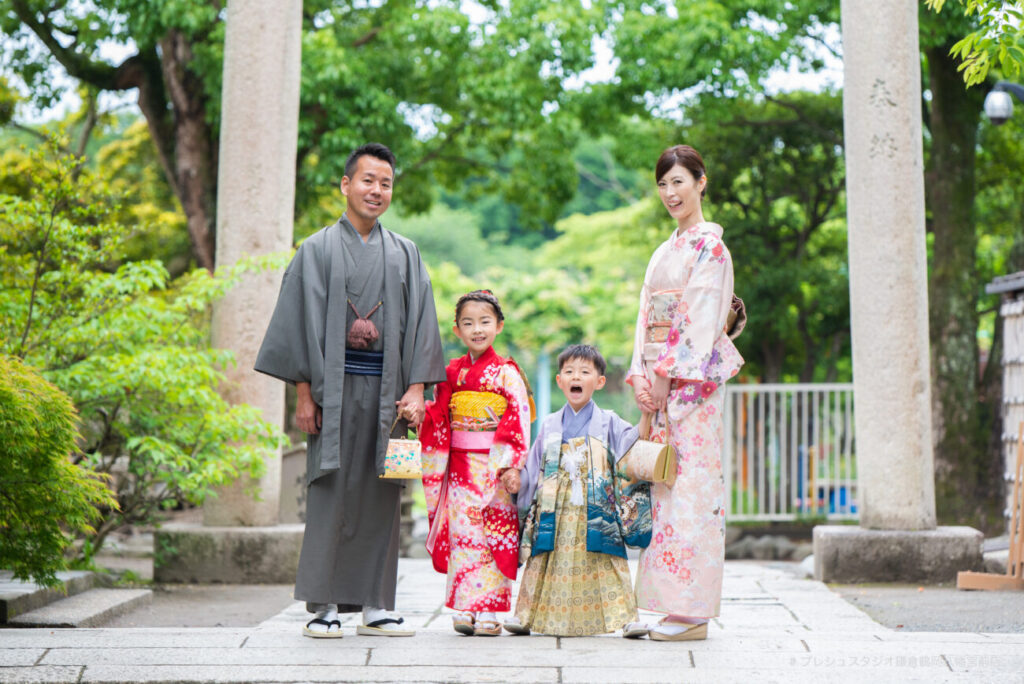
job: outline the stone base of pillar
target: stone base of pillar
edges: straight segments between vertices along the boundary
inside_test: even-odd
[[[154,536],[154,581],[168,583],[290,584],[295,581],[304,527],[301,523],[263,527],[209,527],[196,524],[169,524],[158,529]]]
[[[984,563],[982,552],[983,536],[980,531],[964,526],[940,527],[927,531],[875,530],[853,526],[833,525],[819,525],[813,529],[814,576],[818,581],[848,583],[877,582],[955,583],[958,571],[983,569]]]

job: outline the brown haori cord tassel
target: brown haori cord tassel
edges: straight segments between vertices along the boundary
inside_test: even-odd
[[[361,315],[349,298],[348,303],[357,317],[347,335],[347,344],[349,348],[362,350],[367,349],[379,338],[379,331],[373,322],[368,320],[382,304],[381,300],[364,316]]]

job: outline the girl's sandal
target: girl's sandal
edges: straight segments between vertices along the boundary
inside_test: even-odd
[[[502,626],[498,621],[490,620],[482,620],[477,622],[473,634],[476,636],[499,636],[501,632]]]
[[[475,632],[475,616],[471,613],[466,612],[462,613],[459,613],[453,616],[453,627],[455,631],[463,635],[472,636]]]

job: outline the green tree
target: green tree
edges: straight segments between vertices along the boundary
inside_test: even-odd
[[[76,414],[71,401],[63,392],[16,358],[0,355],[0,462],[0,567],[12,571],[15,579],[32,580],[44,586],[57,586],[56,572],[67,568],[65,551],[75,535],[95,534],[94,523],[100,518],[99,509],[116,510],[117,502],[106,485],[106,479],[70,461],[76,446]]]
[[[709,179],[709,215],[722,224],[735,263],[736,292],[748,302],[749,327],[758,334],[741,336],[737,343],[748,364],[743,373],[766,382],[796,381],[832,381],[850,378],[849,302],[841,98],[833,93],[796,93],[760,100],[702,101],[693,110],[694,121],[685,130],[706,148]]]
[[[26,360],[71,397],[79,411],[79,438],[72,461],[109,476],[119,506],[101,509],[102,519],[88,538],[85,551],[99,547],[108,532],[125,523],[152,523],[163,507],[184,501],[199,503],[220,486],[243,474],[258,476],[263,470],[263,454],[280,443],[280,431],[259,418],[258,410],[245,405],[229,406],[216,391],[225,378],[220,369],[234,361],[230,352],[208,348],[207,307],[235,281],[246,264],[214,277],[202,268],[169,285],[166,271],[158,261],[125,261],[123,252],[130,232],[112,219],[117,204],[74,155],[58,155],[50,144],[30,156],[28,194],[0,196],[0,352]],[[279,266],[287,254],[270,261]]]
[[[957,0],[957,4],[962,7],[964,16],[974,18],[975,28],[951,45],[948,53],[959,60],[960,64],[957,70],[963,72],[963,79],[968,87],[986,82],[990,70],[994,67],[1010,76],[1019,76],[1024,65],[1024,2],[1000,0]],[[938,14],[943,8],[947,0],[925,0],[926,6]]]
[[[380,3],[305,1],[297,199],[300,208],[319,205],[323,194],[335,193],[345,156],[356,144],[373,139],[388,141],[401,161],[402,202],[411,210],[424,210],[434,198],[434,186],[453,188],[472,177],[482,193],[497,193],[523,207],[526,222],[553,221],[575,189],[577,172],[563,151],[574,147],[577,134],[564,82],[592,65],[591,37],[604,29],[600,9],[530,0],[480,3],[485,14],[473,23],[457,0]],[[11,70],[26,84],[36,106],[53,103],[60,93],[52,74],[62,72],[100,92],[139,91],[139,108],[146,120],[164,176],[181,203],[197,264],[212,269],[215,247],[216,168],[224,12],[219,3],[94,0],[73,3],[36,0],[0,1],[0,27],[9,37]],[[101,46],[119,46],[127,56],[112,65],[99,55]]]

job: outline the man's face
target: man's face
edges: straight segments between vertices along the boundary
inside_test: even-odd
[[[347,199],[347,210],[351,220],[354,216],[371,225],[388,209],[392,196],[393,174],[390,163],[369,155],[359,157],[352,177],[344,176],[341,181],[341,192]]]

